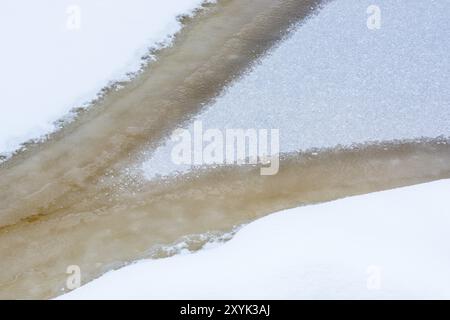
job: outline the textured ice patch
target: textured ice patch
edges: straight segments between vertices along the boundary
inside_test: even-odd
[[[371,141],[425,137],[450,136],[450,28],[450,1],[382,0],[375,1],[381,11],[381,29],[370,30],[367,26],[367,9],[374,1],[341,0],[332,2],[304,24],[300,25],[290,37],[266,56],[244,77],[225,90],[221,97],[195,119],[202,121],[204,128],[279,128],[281,152],[350,144]],[[146,176],[151,178],[158,174],[165,175],[178,171],[187,171],[190,167],[174,165],[170,158],[170,152],[174,144],[168,140],[165,145],[158,149],[143,166]]]

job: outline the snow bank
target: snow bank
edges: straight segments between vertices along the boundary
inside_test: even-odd
[[[127,73],[138,71],[141,67],[141,57],[148,52],[148,49],[169,41],[171,36],[181,29],[181,24],[175,19],[178,15],[192,13],[204,0],[166,0],[162,1],[134,0],[43,0],[39,1],[25,0],[4,0],[0,6],[0,37],[2,41],[2,50],[0,56],[0,85],[2,89],[0,108],[0,154],[10,153],[18,148],[20,144],[30,139],[37,138],[56,129],[53,122],[64,116],[71,108],[80,106],[94,98],[100,90],[111,81],[128,79]]]
[[[239,231],[234,238],[220,247],[159,260],[145,260],[107,274],[60,298],[67,299],[123,298],[128,299],[166,298],[175,299],[206,299],[351,298],[450,298],[450,234],[450,211],[447,198],[450,193],[450,179],[431,183],[344,199],[333,202],[297,208],[276,213],[251,223]]]
[[[215,128],[280,128],[280,152],[286,152],[366,142],[399,139],[412,139],[424,136],[432,138],[442,135],[450,136],[450,46],[449,1],[394,0],[338,0],[327,4],[318,14],[299,26],[292,35],[257,64],[251,72],[228,88],[221,97],[196,119],[202,121],[204,129]],[[170,155],[174,143],[169,141],[158,149],[143,166],[146,176],[152,178],[158,174],[164,175],[191,168],[173,164]],[[375,3],[381,9],[381,29],[371,31],[367,26],[367,8]]]

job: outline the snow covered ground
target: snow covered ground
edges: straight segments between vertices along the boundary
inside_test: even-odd
[[[450,234],[450,210],[447,205],[450,192],[450,179],[441,181],[348,198],[327,203],[297,208],[276,213],[251,223],[240,230],[233,239],[221,246],[191,254],[184,254],[164,259],[141,261],[105,275],[61,297],[65,299],[125,298],[130,299],[164,298],[171,299],[222,299],[337,298],[450,298]]]
[[[141,67],[141,58],[151,48],[170,41],[170,37],[180,30],[181,26],[176,17],[182,14],[189,14],[203,2],[202,0],[169,0],[159,1],[137,0],[43,0],[39,1],[25,0],[5,0],[0,3],[0,37],[2,41],[2,50],[0,54],[0,85],[2,89],[0,108],[0,155],[11,153],[27,140],[38,138],[54,130],[54,122],[65,116],[71,108],[81,106],[95,98],[101,89],[112,81],[128,79],[127,73],[137,72]]]
[[[202,121],[204,130],[211,128],[223,129],[228,128],[280,128],[280,152],[285,152],[373,141],[425,137],[450,136],[450,44],[449,1],[437,0],[430,1],[412,0],[336,0],[328,4],[315,16],[302,23],[290,37],[266,56],[248,74],[228,88],[216,102],[194,120]],[[177,165],[172,162],[170,156],[174,143],[169,140],[149,156],[143,167],[146,177],[151,178],[158,174],[165,175],[190,169],[189,165]],[[372,30],[367,27],[367,10],[373,3],[379,7],[381,14],[381,29]]]

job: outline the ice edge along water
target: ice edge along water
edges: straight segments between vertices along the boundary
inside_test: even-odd
[[[82,0],[65,0],[56,2],[48,0],[36,2],[23,0],[3,2],[0,14],[0,36],[3,40],[2,46],[0,86],[6,90],[2,91],[2,103],[0,107],[0,161],[10,156],[26,142],[43,140],[63,124],[72,120],[75,115],[71,110],[80,107],[86,108],[101,95],[104,87],[114,87],[114,83],[130,81],[140,72],[151,59],[143,60],[152,50],[171,45],[173,37],[183,27],[178,16],[191,15],[205,3],[216,0],[180,0],[150,1],[140,0],[122,1],[98,0],[94,1]]]

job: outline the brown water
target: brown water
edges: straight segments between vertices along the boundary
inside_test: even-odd
[[[165,254],[152,250],[159,245],[173,243],[187,235],[229,231],[235,226],[281,209],[379,190],[450,177],[450,146],[444,141],[428,141],[368,146],[346,150],[324,150],[316,154],[310,153],[285,155],[280,164],[280,172],[274,176],[260,176],[257,167],[224,167],[210,171],[196,172],[186,176],[165,181],[147,182],[120,173],[139,157],[140,150],[153,147],[176,127],[218,94],[224,86],[238,76],[253,62],[285,35],[289,26],[311,13],[317,2],[290,0],[223,0],[186,23],[186,28],[178,35],[174,46],[158,53],[158,60],[134,81],[119,91],[111,91],[89,111],[82,113],[76,121],[51,137],[46,143],[34,145],[0,167],[0,298],[46,298],[58,295],[65,286],[67,265],[80,265],[83,283],[127,262],[152,255],[157,257]],[[191,245],[196,249],[204,241],[194,237]]]
[[[60,293],[65,284],[67,266],[73,264],[81,266],[83,281],[88,281],[106,271],[120,266],[129,261],[150,256],[159,257],[150,250],[159,245],[174,243],[183,236],[213,232],[226,232],[236,226],[275,211],[301,205],[332,200],[343,197],[450,177],[450,145],[441,141],[427,141],[419,143],[389,144],[369,146],[348,150],[343,149],[325,150],[318,153],[310,153],[286,155],[281,161],[280,172],[274,176],[260,176],[258,167],[225,167],[208,171],[192,173],[188,176],[162,182],[145,183],[124,188],[109,197],[99,197],[79,202],[63,212],[42,217],[34,221],[23,221],[0,231],[0,252],[2,267],[0,273],[0,297],[5,298],[47,298]],[[194,237],[191,245],[193,249],[200,247],[204,240]]]

